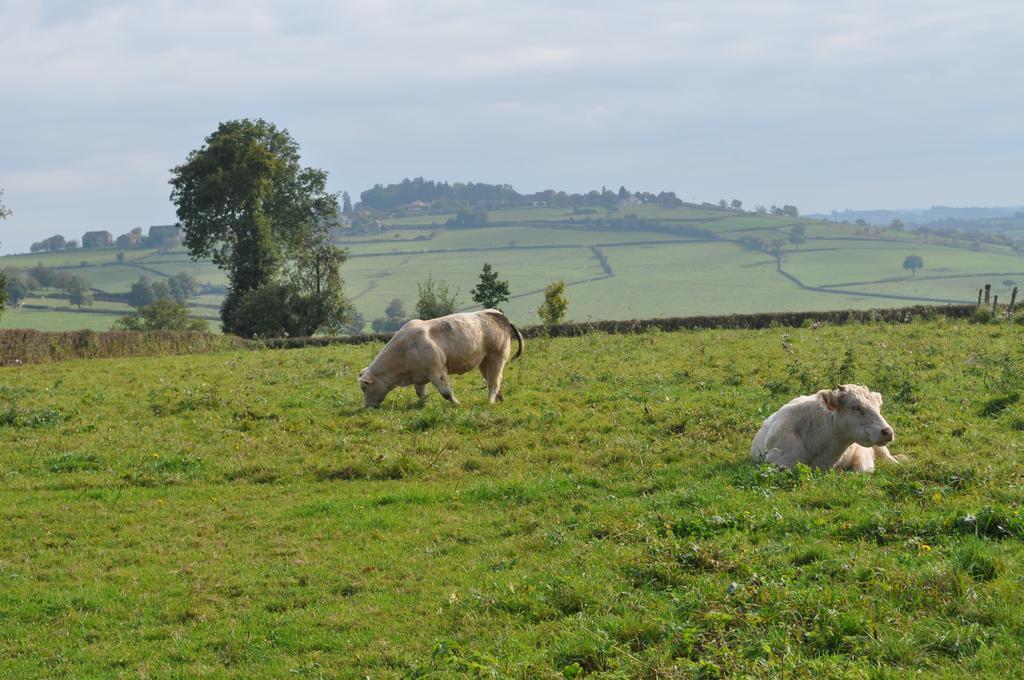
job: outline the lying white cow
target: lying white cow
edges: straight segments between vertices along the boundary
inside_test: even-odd
[[[796,398],[765,419],[752,444],[751,455],[756,462],[768,462],[787,468],[803,463],[811,467],[869,472],[874,469],[876,457],[899,463],[886,446],[894,437],[894,431],[880,413],[882,398],[878,392],[871,392],[866,386],[850,384]]]
[[[457,313],[426,321],[415,319],[404,323],[369,366],[360,371],[359,382],[364,394],[364,407],[377,407],[393,388],[414,385],[418,396],[423,400],[427,383],[432,383],[442,396],[455,404],[459,403],[452,391],[449,375],[465,373],[478,366],[487,382],[490,403],[502,399],[501,388],[503,367],[509,359],[512,337],[518,340],[518,350],[513,359],[522,355],[523,336],[501,311],[489,309],[470,313]]]

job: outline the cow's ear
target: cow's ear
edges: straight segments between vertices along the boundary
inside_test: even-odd
[[[367,368],[365,368],[360,371],[359,378],[359,382],[366,384],[373,384],[373,376],[369,373]]]
[[[826,408],[831,411],[836,411],[838,407],[838,397],[835,390],[822,390],[818,392],[818,396]]]
[[[881,408],[883,401],[882,395],[878,392],[870,392],[870,395],[875,404],[877,408]]]

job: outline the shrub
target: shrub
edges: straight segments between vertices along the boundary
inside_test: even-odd
[[[427,279],[418,285],[418,301],[416,307],[416,313],[419,318],[425,320],[436,318],[454,313],[458,291],[451,293],[447,282],[443,280],[434,280],[429,274]]]
[[[381,333],[397,331],[408,319],[407,313],[401,300],[395,297],[389,304],[385,312],[385,317],[380,317],[372,321],[371,326],[374,332]]]
[[[569,301],[565,295],[566,284],[564,280],[559,280],[548,285],[544,292],[544,301],[538,310],[538,314],[545,326],[551,326],[560,322],[565,316],[569,305]]]
[[[193,319],[189,318],[187,309],[184,305],[169,299],[161,299],[144,306],[139,311],[141,316],[126,316],[119,319],[115,324],[116,329],[132,331],[155,331],[159,330],[204,332],[208,330],[208,322],[202,319]]]
[[[278,337],[295,334],[288,329],[293,329],[296,324],[290,304],[290,289],[282,284],[268,284],[259,288],[236,295],[233,291],[226,297],[221,309],[225,330],[246,337]]]

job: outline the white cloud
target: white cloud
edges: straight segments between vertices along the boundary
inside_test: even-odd
[[[1020,172],[1012,161],[1024,148],[1024,124],[1016,114],[1024,103],[1017,71],[1023,55],[1024,4],[1009,2],[760,0],[614,3],[475,0],[349,2],[301,1],[0,2],[0,60],[6,105],[0,109],[0,183],[16,215],[3,229],[35,230],[104,215],[116,229],[166,219],[166,172],[225,118],[262,116],[290,129],[302,145],[307,162],[331,170],[334,186],[352,191],[411,175],[510,182],[526,190],[554,186],[580,190],[602,183],[672,189],[697,199],[737,196],[749,203],[786,201],[813,208],[965,202],[1019,203]],[[985,175],[964,176],[961,167],[985,168]]]

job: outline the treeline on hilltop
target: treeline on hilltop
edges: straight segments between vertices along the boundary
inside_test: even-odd
[[[401,183],[385,185],[378,184],[360,194],[361,207],[376,210],[390,210],[419,203],[420,207],[443,211],[469,204],[491,207],[531,207],[540,205],[550,207],[599,206],[616,206],[623,202],[656,203],[669,207],[679,207],[685,204],[674,192],[632,192],[623,187],[616,191],[604,188],[583,193],[569,193],[550,189],[529,194],[520,194],[509,184],[463,183],[438,182],[418,177],[411,180],[406,178]]]
[[[523,196],[506,184],[502,185],[481,183],[437,182],[419,177],[413,180],[405,179],[397,184],[382,185],[377,183],[372,189],[361,192],[360,199],[365,207],[381,210],[386,210],[417,202],[430,203],[437,201],[496,204],[512,204],[522,200]]]

